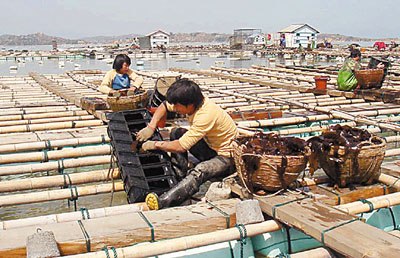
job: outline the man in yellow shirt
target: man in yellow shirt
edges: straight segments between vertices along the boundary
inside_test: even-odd
[[[179,169],[176,169],[177,174],[182,180],[175,186],[159,197],[154,193],[150,193],[146,198],[146,202],[150,209],[158,209],[178,205],[198,191],[200,185],[211,178],[228,174],[233,165],[233,161],[230,154],[232,141],[237,136],[238,132],[235,123],[229,115],[217,105],[203,95],[199,86],[194,82],[187,79],[180,79],[171,85],[167,92],[167,101],[159,106],[148,126],[137,133],[137,140],[144,141],[142,149],[146,151],[153,150],[161,150],[172,153],[172,158],[177,160]],[[166,116],[168,110],[184,115],[188,115],[190,126],[189,130],[181,128],[174,128],[171,133],[170,137],[170,141],[146,141],[151,137],[155,130],[157,123]],[[201,162],[192,169],[188,170],[188,151]]]

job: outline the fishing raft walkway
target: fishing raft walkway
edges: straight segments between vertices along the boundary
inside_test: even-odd
[[[0,193],[0,207],[14,207],[19,205],[69,199],[76,200],[85,196],[124,190],[123,184],[119,179],[118,168],[111,174],[108,169],[91,170],[90,166],[111,164],[111,154],[104,110],[91,114],[80,108],[80,97],[104,97],[92,82],[100,80],[104,73],[94,71],[90,72],[72,72],[60,75],[44,75],[34,74],[24,77],[0,77]],[[309,72],[280,68],[253,67],[239,70],[216,68],[204,71],[177,69],[163,73],[141,72],[146,78],[144,88],[152,88],[157,77],[161,75],[182,75],[193,79],[199,83],[207,96],[229,112],[263,109],[267,111],[281,111],[283,117],[251,121],[236,121],[242,133],[250,134],[260,127],[266,127],[279,134],[307,137],[328,127],[332,122],[354,126],[368,125],[368,130],[375,133],[386,131],[394,132],[384,137],[391,147],[386,152],[386,156],[398,156],[400,151],[395,144],[400,138],[397,134],[400,128],[395,122],[399,121],[400,104],[377,101],[366,101],[362,96],[330,90],[324,94],[314,91]],[[157,211],[138,211],[144,208],[139,204],[94,209],[61,214],[11,220],[1,222],[0,233],[0,257],[25,256],[26,237],[34,233],[37,227],[53,231],[63,255],[100,251],[104,244],[115,247],[119,256],[135,253],[140,247],[123,248],[134,243],[200,234],[228,228],[235,224],[234,208],[238,200],[232,199],[216,203],[222,213],[206,204]],[[308,234],[343,255],[355,257],[387,257],[400,252],[400,238],[356,220],[352,214],[370,211],[372,206],[357,201],[361,198],[370,198],[374,209],[400,204],[397,192],[400,187],[399,179],[383,174],[380,179],[382,184],[366,187],[360,187],[358,191],[337,193],[327,187],[309,186],[317,193],[325,198],[315,199],[291,193],[281,196],[259,198],[263,212],[275,219],[270,228],[262,228],[260,233],[278,230],[285,223]],[[399,171],[396,162],[383,165],[383,172],[395,174]],[[232,188],[238,195],[246,197],[241,187],[232,182]],[[68,168],[86,168],[84,172],[64,173]],[[226,225],[226,215],[230,223]],[[237,232],[235,239],[240,239]]]

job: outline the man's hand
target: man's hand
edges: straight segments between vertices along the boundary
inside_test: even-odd
[[[118,90],[111,89],[108,94],[108,96],[114,96],[114,95],[117,91]]]
[[[137,90],[137,88],[133,86],[134,87],[129,88],[127,92],[127,96],[131,96],[135,95],[135,94]]]
[[[139,131],[136,136],[136,140],[143,142],[149,139],[153,134],[155,130],[155,129],[152,128],[148,126]]]
[[[378,69],[383,69],[385,66],[381,61],[377,66]]]
[[[156,146],[155,145],[156,141],[147,141],[142,144],[142,149],[145,151],[156,150]]]

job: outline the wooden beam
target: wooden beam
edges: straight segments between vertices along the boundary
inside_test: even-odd
[[[317,200],[323,203],[330,205],[339,205],[348,203],[356,201],[360,199],[365,199],[379,196],[387,194],[390,192],[384,185],[357,186],[355,190],[350,190],[348,187],[339,189],[339,191],[334,189],[334,187],[330,187],[326,185],[320,185],[314,186],[311,187],[312,193],[318,195]]]
[[[346,256],[353,257],[393,257],[393,255],[400,253],[400,239],[374,227],[357,220],[353,221],[354,217],[336,209],[314,201],[309,198],[301,200],[301,196],[289,195],[284,196],[264,197],[256,197],[260,202],[261,209],[269,215],[282,222],[290,225],[324,243],[328,247]]]
[[[105,245],[117,247],[122,247],[141,242],[152,241],[152,232],[150,225],[154,228],[154,240],[157,241],[163,239],[173,238],[205,233],[228,228],[236,223],[235,215],[235,209],[238,199],[231,199],[215,202],[214,205],[227,214],[229,219],[229,226],[227,223],[227,218],[218,210],[205,203],[183,207],[172,208],[156,211],[146,211],[142,213],[144,218],[140,213],[135,213],[125,214],[79,221],[45,225],[40,228],[45,231],[53,231],[60,250],[63,255],[69,255],[101,250]],[[25,257],[26,253],[25,248],[27,236],[36,232],[36,227],[24,227],[4,231],[0,231],[0,257]],[[90,241],[90,247],[88,246],[84,236],[84,231]],[[148,224],[144,217],[149,221]]]

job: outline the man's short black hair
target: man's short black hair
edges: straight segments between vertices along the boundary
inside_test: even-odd
[[[180,79],[173,83],[170,87],[167,92],[167,101],[172,104],[180,104],[186,106],[193,104],[196,109],[203,103],[204,97],[198,84],[188,79],[184,78],[185,79]]]
[[[131,60],[128,55],[124,54],[119,54],[115,57],[112,68],[118,71],[122,68],[123,64],[126,63],[130,66],[131,64]]]
[[[357,49],[353,48],[352,50],[351,48],[350,57],[350,58],[361,57],[361,53],[359,49]]]

